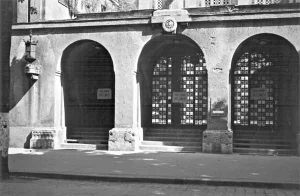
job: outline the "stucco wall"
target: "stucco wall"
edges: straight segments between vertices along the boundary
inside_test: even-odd
[[[162,31],[161,26],[141,25],[113,26],[103,26],[63,28],[35,29],[33,33],[33,39],[38,40],[37,53],[37,57],[42,67],[42,72],[39,79],[32,85],[26,77],[23,70],[25,64],[22,58],[24,54],[25,48],[23,39],[28,39],[28,30],[14,30],[12,38],[11,55],[10,59],[11,65],[11,109],[10,113],[11,125],[11,146],[22,146],[25,142],[26,137],[32,129],[32,127],[64,127],[64,117],[63,100],[60,79],[60,64],[63,52],[69,45],[77,41],[86,39],[96,41],[105,47],[111,55],[113,61],[115,72],[115,127],[124,128],[136,127],[140,126],[138,119],[140,119],[138,86],[136,78],[138,60],[142,50],[146,43],[156,36],[161,35]],[[298,32],[300,32],[300,27],[298,19],[287,19],[279,20],[234,21],[220,22],[195,22],[177,32],[184,35],[195,41],[203,51],[206,61],[208,71],[209,99],[213,103],[221,99],[229,100],[229,73],[231,66],[231,61],[236,49],[243,41],[251,36],[261,33],[270,33],[278,35],[288,40],[295,48],[299,54],[300,48],[300,41],[298,38]],[[217,125],[216,129],[227,129],[227,120],[225,116],[223,124]]]

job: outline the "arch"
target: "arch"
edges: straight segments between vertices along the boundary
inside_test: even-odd
[[[239,45],[233,56],[230,75],[232,101],[231,108],[231,122],[234,133],[236,133],[236,139],[241,136],[237,134],[246,130],[251,130],[254,135],[256,143],[260,138],[258,137],[263,137],[262,132],[267,135],[264,140],[271,143],[270,147],[275,148],[280,148],[280,145],[270,141],[271,136],[281,140],[288,137],[292,147],[295,143],[294,138],[299,126],[298,122],[299,112],[298,113],[299,97],[298,87],[299,59],[298,54],[293,45],[284,38],[274,34],[258,34],[248,38]],[[247,144],[251,143],[249,139]],[[247,140],[246,137],[241,139]]]
[[[103,143],[107,143],[108,131],[114,127],[114,105],[115,101],[114,96],[115,92],[115,78],[112,58],[107,49],[97,42],[90,40],[79,40],[69,45],[63,52],[61,64],[62,76],[62,85],[64,93],[65,119],[65,123],[67,130],[67,139],[76,139],[82,143],[94,143],[98,144]]]
[[[179,128],[183,129],[196,127],[205,129],[206,125],[207,111],[207,73],[205,65],[205,61],[203,53],[200,47],[189,37],[182,35],[171,35],[167,34],[154,37],[144,46],[140,55],[138,63],[138,82],[140,83],[141,123],[141,127]],[[178,96],[187,95],[186,103],[178,103],[173,96],[176,92]],[[191,72],[185,71],[192,68]],[[202,104],[198,103],[199,100]]]

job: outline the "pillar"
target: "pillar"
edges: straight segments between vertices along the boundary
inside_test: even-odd
[[[207,129],[203,133],[203,144],[202,148],[203,152],[212,153],[232,153],[232,147],[233,149],[232,141],[233,135],[230,126],[230,115],[229,94],[230,90],[229,81],[229,74],[220,64],[215,66],[208,66],[208,120]]]

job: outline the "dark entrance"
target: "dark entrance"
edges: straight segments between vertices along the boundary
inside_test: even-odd
[[[97,43],[92,41],[80,41],[68,47],[64,53],[62,72],[64,94],[65,112],[65,119],[67,130],[67,139],[74,139],[81,143],[102,144],[107,146],[108,136],[108,132],[114,125],[114,73],[112,60],[108,52],[104,47]]]
[[[283,153],[292,152],[296,146],[295,135],[297,130],[298,124],[297,120],[298,114],[297,110],[298,106],[298,59],[297,54],[293,48],[286,40],[274,35],[265,34],[255,36],[242,43],[234,56],[232,74],[232,118],[232,122],[234,133],[234,148],[236,152],[245,151],[270,152]]]
[[[176,35],[166,35],[152,39],[144,48],[139,63],[139,67],[141,90],[142,118],[142,125],[144,132],[144,140],[142,143],[141,148],[145,150],[151,150],[194,151],[201,151],[202,141],[202,131],[207,127],[207,73],[204,56],[198,45],[190,39],[184,36]]]

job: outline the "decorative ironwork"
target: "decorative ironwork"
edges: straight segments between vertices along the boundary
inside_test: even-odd
[[[171,91],[172,83],[171,79],[172,73],[172,60],[171,58],[167,59],[166,57],[161,57],[154,67],[153,73],[152,88],[152,124],[171,124]]]
[[[241,126],[271,127],[276,126],[278,122],[279,98],[279,92],[280,74],[288,71],[287,67],[280,64],[279,57],[273,56],[267,53],[253,50],[243,53],[237,61],[234,69],[233,84],[233,106],[234,110],[233,121],[234,125]]]
[[[201,126],[207,124],[207,73],[203,56],[198,54],[199,55],[179,57],[180,65],[177,67],[173,66],[173,61],[172,57],[161,57],[155,65],[153,70],[152,89],[152,124],[161,125],[172,125],[173,123],[183,125]],[[172,103],[172,92],[180,91],[182,93],[186,93],[186,100],[182,103]],[[172,114],[177,109],[172,111],[172,104],[180,104],[179,106],[180,122],[173,122]],[[180,73],[179,80],[172,78],[172,74],[176,69]],[[172,81],[180,82],[177,84],[172,84]],[[173,88],[178,86],[180,88]]]

